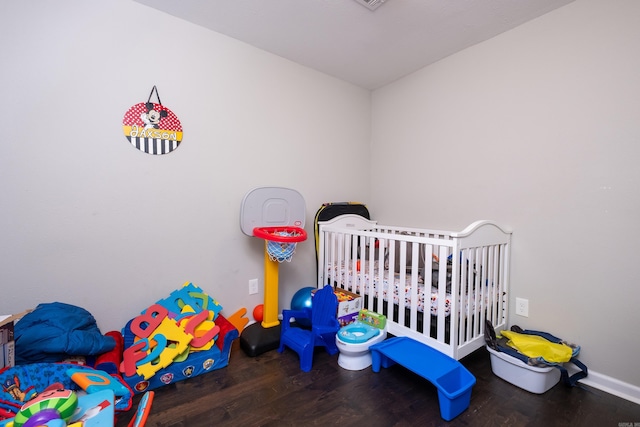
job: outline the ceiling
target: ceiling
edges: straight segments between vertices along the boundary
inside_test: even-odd
[[[241,41],[290,60],[367,89],[376,89],[454,53],[490,38],[569,3],[575,0],[179,0],[133,0],[143,4]],[[379,7],[371,7],[376,2]]]

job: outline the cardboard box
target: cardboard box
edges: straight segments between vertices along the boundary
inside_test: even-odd
[[[11,367],[15,365],[15,355],[14,332],[14,318],[10,315],[0,315],[0,369],[6,367]]]
[[[14,340],[14,324],[13,320],[5,320],[11,316],[0,316],[0,344],[4,344]]]
[[[32,310],[27,310],[21,313],[12,315],[0,315],[0,369],[7,367],[11,367],[15,366],[15,353],[14,330],[14,323],[19,319],[31,311]]]
[[[2,344],[2,356],[0,356],[0,369],[7,367],[11,367],[15,366],[15,341],[10,341],[10,342]]]
[[[334,288],[334,292],[338,299],[338,308],[337,317],[341,326],[344,326],[353,322],[357,319],[359,311],[363,308],[363,300],[361,296],[339,288]]]

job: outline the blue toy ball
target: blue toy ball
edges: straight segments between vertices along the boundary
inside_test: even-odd
[[[293,296],[291,302],[291,310],[302,310],[305,308],[311,308],[312,304],[312,292],[317,288],[311,287],[304,287],[297,291]],[[296,319],[297,323],[298,323],[304,326],[310,326],[310,322],[306,319]]]

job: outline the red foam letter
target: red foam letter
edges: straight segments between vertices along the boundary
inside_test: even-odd
[[[132,333],[141,338],[148,338],[151,334],[161,323],[163,319],[167,317],[168,311],[166,308],[158,304],[154,304],[147,309],[144,314],[142,314],[135,318],[131,323],[130,329]]]

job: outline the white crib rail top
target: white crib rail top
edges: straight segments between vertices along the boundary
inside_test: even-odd
[[[477,241],[485,244],[489,242],[509,242],[512,232],[510,228],[500,225],[494,221],[490,220],[479,220],[472,223],[460,231],[433,230],[409,227],[379,225],[378,221],[370,220],[355,214],[344,214],[327,221],[319,222],[320,230],[343,232],[346,230],[367,230],[365,234],[374,237],[388,237],[389,231],[398,232],[406,232],[410,234],[439,236],[441,238],[446,238]],[[415,240],[410,236],[403,236],[403,240]],[[387,236],[375,235],[383,232]]]

